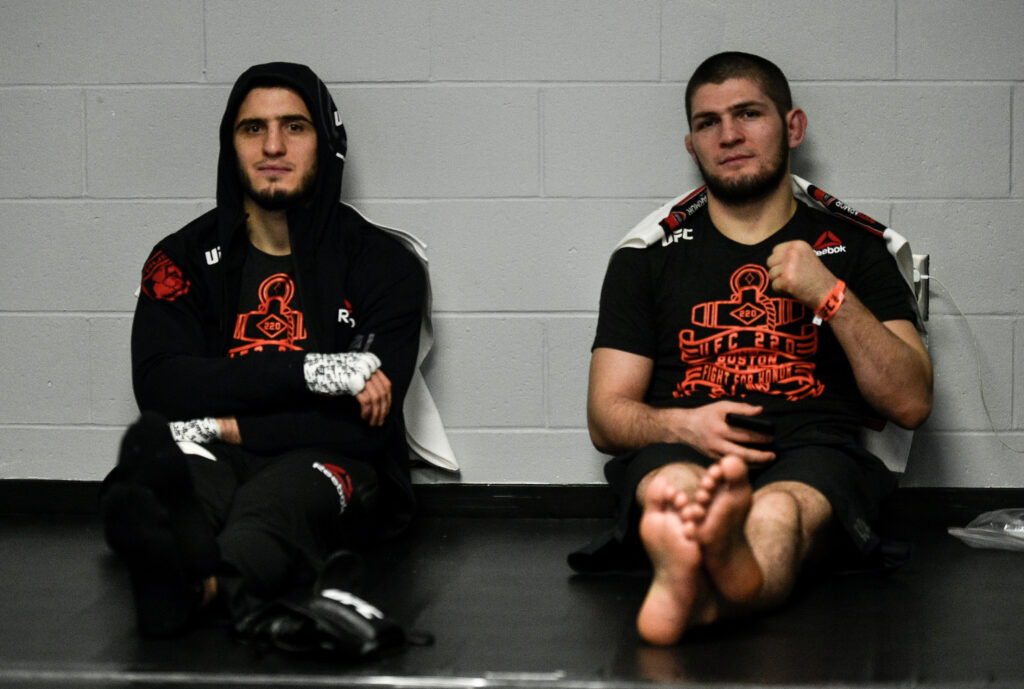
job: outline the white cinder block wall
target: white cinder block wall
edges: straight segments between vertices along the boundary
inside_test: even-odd
[[[277,59],[306,62],[329,83],[346,120],[351,146],[344,195],[376,220],[413,230],[431,245],[438,345],[428,375],[468,482],[588,483],[601,481],[602,457],[589,446],[584,417],[586,373],[600,283],[610,248],[626,229],[661,202],[698,183],[683,148],[685,80],[699,61],[720,49],[743,49],[767,55],[785,69],[810,120],[809,138],[796,159],[795,171],[905,233],[918,253],[931,254],[932,289],[931,342],[937,368],[935,413],[918,435],[906,480],[911,486],[1024,486],[1024,457],[1003,445],[1024,446],[1024,4],[1017,0],[736,1],[614,0],[246,2],[194,0],[168,2],[3,0],[0,4],[0,344],[0,478],[99,480],[113,463],[121,430],[136,414],[129,383],[128,337],[138,274],[152,244],[213,204],[218,123],[230,84],[247,65]]]

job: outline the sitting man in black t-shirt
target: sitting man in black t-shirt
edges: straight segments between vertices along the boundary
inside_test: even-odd
[[[801,571],[838,554],[867,555],[879,543],[874,528],[882,498],[896,486],[892,473],[857,443],[864,418],[880,416],[910,429],[925,421],[932,404],[932,365],[918,331],[910,292],[880,237],[798,202],[791,189],[788,152],[804,140],[806,114],[792,105],[787,79],[775,65],[753,54],[723,53],[704,61],[687,84],[686,107],[690,130],[685,142],[705,181],[707,205],[664,239],[644,249],[622,249],[613,254],[604,283],[590,373],[587,423],[596,448],[615,455],[605,471],[620,500],[620,520],[599,549],[595,544],[569,558],[577,570],[620,565],[630,554],[649,558],[654,576],[636,621],[640,635],[652,644],[675,644],[689,628],[777,606],[789,596]]]

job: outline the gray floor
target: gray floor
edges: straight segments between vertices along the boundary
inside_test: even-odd
[[[204,687],[246,686],[583,687],[716,684],[777,685],[1024,686],[1024,553],[971,549],[934,527],[912,531],[915,551],[910,563],[890,575],[855,573],[817,583],[785,609],[771,615],[690,637],[675,649],[650,648],[639,641],[632,624],[646,581],[636,576],[574,577],[565,564],[566,553],[589,538],[604,522],[594,519],[424,517],[411,537],[370,554],[367,596],[400,620],[434,633],[436,644],[354,666],[256,651],[231,640],[221,628],[202,629],[179,641],[141,640],[134,634],[126,573],[105,549],[95,517],[15,516],[1,516],[0,686],[91,687],[117,686]]]

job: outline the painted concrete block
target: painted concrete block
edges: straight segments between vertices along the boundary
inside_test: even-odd
[[[32,479],[98,481],[103,479],[116,462],[118,447],[123,428],[108,428],[55,426],[51,427],[5,427],[0,435],[0,479]]]
[[[596,4],[582,0],[553,3],[540,0],[529,0],[513,3],[490,0],[483,2],[459,0],[435,2],[431,14],[432,30],[431,43],[432,77],[440,80],[601,81],[658,80],[661,67],[658,41],[659,7],[655,1],[625,2],[620,0]]]
[[[0,261],[0,335],[7,346],[0,373],[7,394],[0,406],[0,477],[100,480],[113,464],[121,431],[136,413],[130,391],[128,337],[139,271],[153,243],[213,205],[218,128],[230,84],[250,64],[284,58],[309,64],[330,84],[348,127],[351,145],[344,192],[375,219],[411,230],[427,241],[432,261],[438,345],[427,372],[468,482],[601,483],[604,458],[592,448],[585,427],[586,372],[600,286],[610,249],[627,229],[661,203],[701,182],[685,150],[684,83],[699,62],[715,51],[740,47],[773,58],[794,82],[794,95],[811,119],[808,140],[796,153],[794,171],[909,236],[916,252],[931,255],[932,350],[936,360],[936,411],[918,436],[907,479],[913,486],[1015,486],[1024,481],[1017,447],[1024,445],[1024,272],[1024,42],[1024,6],[1014,0],[867,0],[863,3],[741,0],[723,8],[689,0],[523,2],[416,0],[317,0],[284,6],[262,0],[202,0],[141,4],[128,0],[0,3],[0,107],[10,134],[0,138],[0,236],[7,247]],[[981,354],[975,355],[967,324],[975,330]]]
[[[249,66],[278,60],[308,64],[325,83],[344,81],[352,82],[423,81],[429,77],[430,63],[429,25],[430,4],[413,0],[348,0],[342,3],[324,0],[298,3],[239,0],[208,0],[205,4],[206,57],[209,81],[216,83],[232,83]]]
[[[687,81],[701,62],[715,53],[728,50],[740,50],[761,55],[778,65],[790,80],[887,79],[895,75],[895,0],[876,0],[854,3],[832,0],[825,2],[808,2],[804,0],[781,0],[767,6],[755,0],[719,4],[687,0],[665,0],[661,31],[664,79]]]
[[[211,205],[192,202],[100,202],[84,201],[63,203],[37,202],[0,202],[0,232],[8,249],[0,254],[0,292],[4,293],[3,309],[15,311],[133,311],[143,265],[155,243],[203,212]]]
[[[1013,396],[1013,320],[999,317],[974,317],[966,319],[950,316],[933,317],[929,323],[929,345],[935,371],[935,391],[932,415],[924,426],[931,431],[976,431],[1005,430],[1011,427]]]
[[[1019,198],[1024,198],[1024,85],[1016,84],[1013,90],[1013,137],[1012,156],[1013,162],[1012,185],[1012,196]]]
[[[546,323],[547,361],[549,398],[548,403],[548,425],[557,428],[586,428],[586,408],[590,355],[597,322],[596,316],[580,316],[576,317],[549,318]]]
[[[543,427],[545,403],[543,349],[543,322],[538,318],[496,315],[492,316],[468,317],[439,316],[434,321],[437,346],[432,352],[425,368],[425,377],[446,426],[450,428],[480,428]]]
[[[229,91],[221,87],[172,88],[149,88],[89,90],[86,95],[88,131],[87,192],[89,196],[107,198],[212,198],[215,194],[217,157],[219,152],[219,127]]]
[[[83,171],[85,136],[82,92],[77,89],[56,89],[44,90],[15,88],[0,90],[0,114],[4,119],[6,133],[0,140],[0,198],[79,197],[83,192]],[[8,64],[0,58],[0,64]]]
[[[463,467],[458,481],[465,483],[486,483],[595,484],[604,484],[602,469],[607,458],[594,450],[585,431],[497,431],[457,430],[449,433],[450,441]]]
[[[110,84],[202,81],[203,73],[203,20],[201,0],[183,0],[171,3],[140,3],[129,0],[95,0],[88,2],[37,2],[24,0],[3,3],[0,25],[0,62],[3,66],[0,82],[7,84]]]
[[[794,161],[795,172],[848,196],[891,198],[1003,198],[1009,190],[1010,150],[1010,89],[1002,85],[957,85],[955,89],[943,84],[863,84],[847,83],[840,85],[794,85],[794,102],[808,113],[808,134]]]
[[[596,311],[601,283],[612,248],[631,225],[647,214],[656,204],[646,201],[513,199],[415,202],[357,201],[356,205],[376,222],[409,230],[428,244],[435,311]]]
[[[953,314],[961,310],[968,314],[1019,314],[1024,296],[1024,272],[1020,268],[1024,259],[1024,201],[984,201],[971,200],[939,202],[894,202],[893,224],[913,240],[916,252],[925,252],[931,255],[930,273],[937,278],[932,281],[930,307],[932,313]]]
[[[93,423],[120,427],[127,426],[139,415],[132,391],[130,341],[132,318],[128,316],[97,316],[89,318],[90,403],[91,419]]]
[[[88,319],[80,316],[59,317],[2,314],[0,318],[0,341],[4,342],[5,352],[0,362],[0,387],[5,391],[0,406],[0,418],[6,424],[63,424],[86,423],[90,422],[90,348]]]
[[[545,88],[543,92],[544,135],[544,190],[550,196],[629,198],[670,198],[699,184],[699,179],[685,149],[684,140],[687,130],[683,102],[683,88],[677,84],[665,85],[604,85]]]
[[[1002,433],[998,434],[977,432],[967,433],[945,432],[919,433],[915,437],[908,466],[902,485],[912,487],[1018,488],[1024,484],[1024,464],[1020,460],[1021,452],[1024,448],[1024,433]]]
[[[535,196],[539,190],[538,99],[536,89],[524,87],[479,87],[465,88],[436,86],[432,87],[336,88],[331,89],[345,122],[349,144],[343,198],[426,198],[509,197]]]
[[[1013,391],[1013,404],[1014,414],[1013,427],[1017,430],[1024,430],[1024,320],[1017,320],[1014,327],[1014,336]]]
[[[957,0],[900,0],[898,4],[898,76],[905,79],[988,80],[1024,80],[1024,5],[1016,0],[983,0],[975,2],[961,2]]]

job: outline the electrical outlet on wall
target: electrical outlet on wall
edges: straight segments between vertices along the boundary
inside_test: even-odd
[[[930,255],[926,254],[913,254],[914,278],[914,288],[920,314],[924,320],[928,320],[929,292],[929,273]]]

